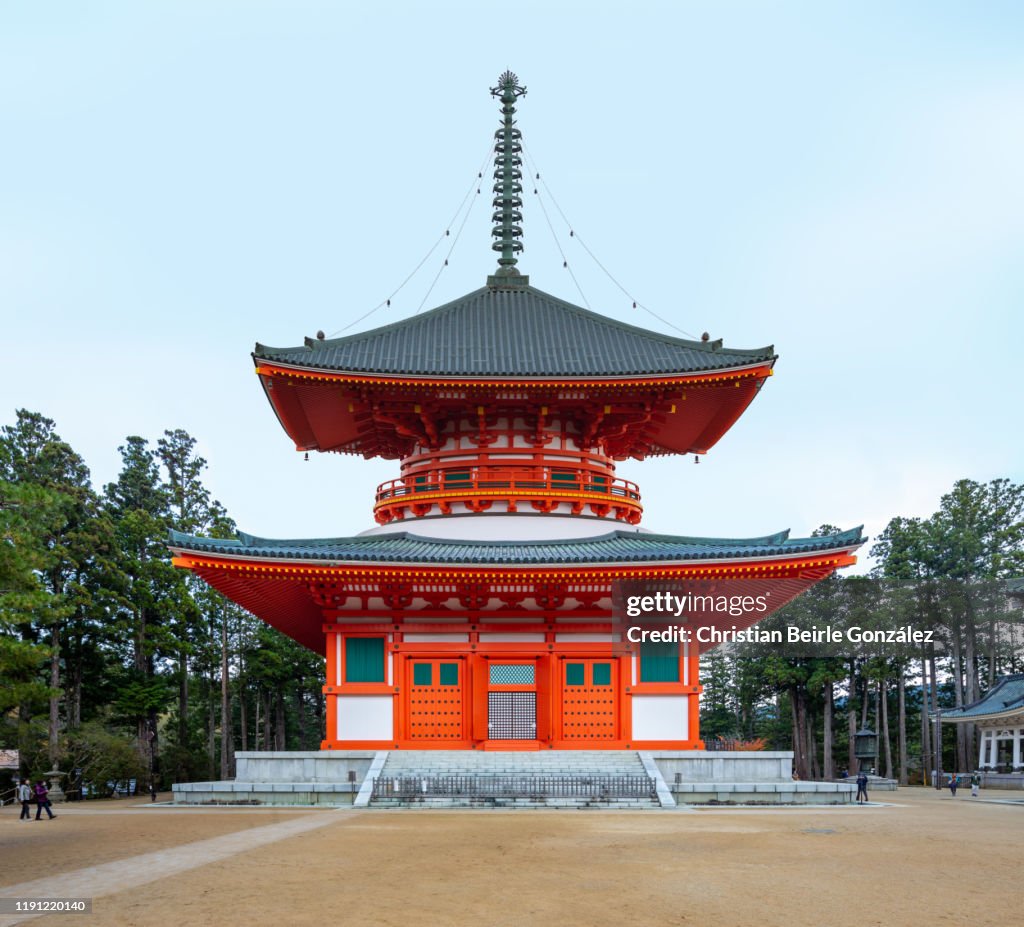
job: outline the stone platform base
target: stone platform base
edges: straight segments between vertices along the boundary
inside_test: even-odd
[[[236,776],[234,780],[182,783],[173,785],[174,802],[180,804],[340,805],[351,805],[377,753],[371,750],[350,751],[281,752],[277,751],[236,753]]]
[[[237,778],[229,781],[184,783],[173,785],[174,802],[180,804],[341,805],[367,804],[370,784],[391,754],[366,750],[304,752],[250,752],[236,754]],[[792,781],[792,752],[645,751],[640,761],[657,767],[649,771],[658,777],[661,806],[669,807],[673,799],[681,805],[718,804],[836,805],[853,803],[857,788],[853,779],[834,782]],[[437,751],[400,751],[402,769],[413,770],[421,757],[424,772],[431,770],[438,757]],[[573,775],[573,750],[556,753],[566,775]],[[508,761],[529,763],[531,754],[511,754]],[[609,761],[616,753],[638,757],[636,751],[608,751]],[[512,802],[510,807],[530,807],[531,803]]]
[[[986,771],[981,774],[981,787],[989,789],[1020,790],[1024,789],[1024,773],[995,773]],[[962,774],[961,782],[966,781],[969,790],[969,774]]]
[[[874,791],[897,791],[899,784],[897,780],[885,778],[879,776],[869,775],[867,788],[869,796]],[[844,779],[838,778],[831,781],[839,783],[856,783],[856,775],[852,775]]]
[[[173,785],[174,803],[194,805],[261,805],[284,806],[292,805],[309,806],[320,805],[333,806],[352,805],[358,787],[354,790],[347,783],[334,785],[327,783],[254,783],[231,780],[177,784]]]
[[[679,805],[733,804],[741,805],[852,805],[856,790],[840,783],[807,781],[777,783],[763,782],[682,783],[669,786]]]
[[[793,752],[786,751],[652,751],[651,755],[661,772],[669,788],[679,804],[852,804],[856,793],[855,782],[794,781],[792,777]]]

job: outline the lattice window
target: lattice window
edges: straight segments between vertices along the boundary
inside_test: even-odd
[[[533,685],[535,681],[535,664],[491,664],[489,670],[489,681],[491,685]]]

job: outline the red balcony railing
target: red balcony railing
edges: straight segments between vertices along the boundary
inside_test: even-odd
[[[590,471],[562,471],[545,468],[511,468],[507,469],[463,467],[409,476],[388,481],[378,486],[374,508],[377,520],[382,523],[404,517],[407,509],[417,516],[430,513],[435,507],[446,513],[454,502],[465,503],[473,511],[487,510],[495,501],[506,500],[509,511],[516,511],[519,500],[529,502],[539,511],[552,511],[561,504],[568,503],[576,514],[588,507],[593,514],[608,515],[636,524],[642,511],[639,487],[633,482]]]

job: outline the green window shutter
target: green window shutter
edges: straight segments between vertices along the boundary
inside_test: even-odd
[[[444,473],[444,488],[451,489],[456,489],[469,488],[471,485],[471,475],[470,471],[452,471]]]
[[[607,686],[611,685],[611,664],[607,663],[594,663],[592,668],[593,686]]]
[[[346,682],[384,683],[385,679],[384,656],[384,638],[346,638],[345,645]]]
[[[581,663],[567,663],[565,668],[566,676],[566,685],[571,686],[581,686],[585,685],[585,665]]]
[[[457,663],[442,663],[440,666],[440,685],[445,686],[457,686],[459,681],[459,668]]]
[[[640,657],[640,682],[679,682],[679,643],[664,643],[642,642]]]
[[[433,682],[432,664],[428,663],[415,663],[413,667],[413,684],[419,686],[431,686]]]

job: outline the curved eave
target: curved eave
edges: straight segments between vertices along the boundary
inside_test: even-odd
[[[515,374],[491,374],[478,376],[445,374],[386,373],[354,370],[339,370],[266,359],[254,352],[252,356],[257,373],[263,375],[278,373],[313,380],[342,381],[362,385],[422,385],[427,383],[444,388],[512,387],[519,386],[546,386],[558,388],[641,385],[682,384],[731,379],[742,373],[763,372],[762,376],[770,376],[778,355],[728,366],[691,371],[659,372],[610,375],[561,375],[527,376]]]
[[[248,565],[265,570],[293,571],[324,574],[355,571],[366,573],[413,571],[471,574],[475,575],[497,573],[503,576],[514,574],[526,578],[535,573],[549,574],[571,571],[573,575],[597,573],[608,579],[626,578],[638,572],[677,571],[693,572],[705,570],[734,572],[750,565],[762,572],[770,566],[797,569],[827,566],[833,569],[854,565],[857,561],[852,552],[862,545],[856,544],[823,551],[751,556],[649,560],[568,562],[564,561],[518,563],[409,561],[402,560],[370,562],[365,560],[339,559],[294,558],[205,552],[170,546],[177,566],[188,568],[200,563],[206,566],[222,565],[230,569]]]
[[[971,704],[942,715],[942,720],[956,723],[983,720],[998,720],[1016,715],[1024,714],[1024,695],[1020,694],[1024,685],[1024,674],[1013,674],[1000,678],[988,693]]]
[[[324,371],[292,365],[262,363],[254,358],[261,385],[282,427],[300,450],[328,451],[394,458],[403,456],[403,439],[369,414],[366,399],[378,389],[391,400],[426,402],[436,395],[440,402],[451,403],[453,399],[437,395],[460,390],[474,395],[466,403],[485,402],[487,393],[497,391],[541,392],[546,403],[559,403],[558,398],[547,395],[556,391],[587,392],[598,404],[617,391],[638,399],[645,396],[659,397],[656,415],[643,439],[644,453],[631,450],[614,456],[705,453],[734,425],[772,374],[774,360],[697,373],[576,378],[550,377],[446,378],[423,376],[370,376],[357,372]]]
[[[980,714],[975,714],[955,716],[948,716],[943,713],[942,722],[961,723],[974,722],[990,720],[1001,720],[1016,717],[1024,717],[1024,704],[1019,704],[1015,707],[1002,711]]]
[[[568,582],[594,583],[604,586],[617,580],[730,578],[744,580],[775,592],[769,614],[836,570],[857,562],[851,548],[834,549],[815,556],[804,555],[763,557],[711,561],[651,562],[620,564],[487,565],[342,562],[330,563],[238,556],[207,556],[177,548],[173,564],[190,570],[262,620],[314,652],[322,652],[325,615],[320,592],[333,584],[351,583],[363,594],[376,583],[473,584],[489,581],[499,585]],[[747,627],[758,619],[752,615],[739,623]]]
[[[272,543],[243,534],[238,541],[218,542],[173,533],[169,544],[176,566],[190,570],[272,626],[314,651],[322,647],[323,596],[332,584],[352,584],[365,595],[368,585],[396,582],[436,584],[493,582],[498,585],[574,581],[605,586],[616,580],[671,579],[724,577],[774,584],[776,608],[837,569],[857,562],[853,551],[863,543],[859,528],[834,537],[831,545],[817,550],[767,550],[746,556],[740,548],[732,555],[603,560],[587,562],[475,562],[468,556],[446,562],[419,560],[385,560],[386,552],[369,550],[375,542],[361,540],[373,558],[317,556],[269,556],[250,551],[202,550],[202,546],[229,546],[240,541]],[[781,534],[746,542],[752,546],[798,545]],[[490,546],[485,542],[466,542],[466,548],[480,550]],[[624,540],[625,533],[611,533],[604,540]],[[324,545],[350,543],[355,539],[337,539]],[[675,538],[676,543],[693,545],[694,539]],[[723,539],[706,539],[708,544],[722,546]],[[661,543],[662,536],[654,536],[654,544]]]

